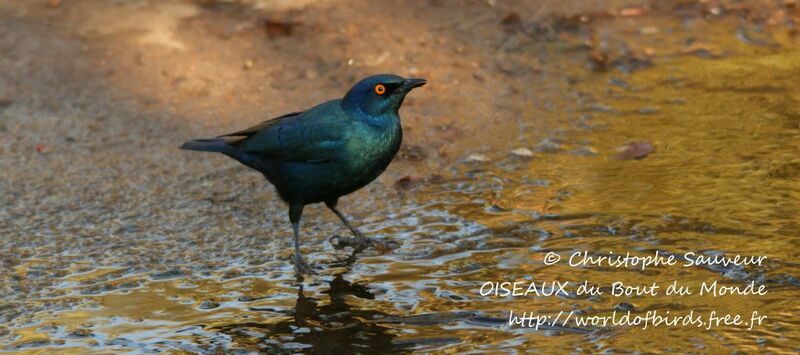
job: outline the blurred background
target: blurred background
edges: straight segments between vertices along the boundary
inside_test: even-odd
[[[0,5],[0,313],[0,350],[53,353],[172,351],[194,353],[222,351],[359,352],[540,350],[545,351],[798,351],[800,324],[798,247],[800,206],[800,35],[800,4],[795,0],[711,1],[577,1],[426,0],[422,1],[246,0],[1,0]],[[290,261],[291,233],[284,205],[262,177],[225,157],[186,153],[176,148],[188,138],[214,136],[339,97],[362,76],[386,72],[429,79],[429,85],[412,93],[403,106],[404,145],[398,158],[378,180],[339,204],[369,236],[399,245],[388,255],[369,251],[355,262],[326,242],[332,234],[346,234],[333,215],[318,207],[308,208],[304,220],[304,253],[324,271],[298,295]],[[508,310],[555,314],[562,310],[604,315],[614,310],[766,312],[770,322],[752,331],[731,327],[702,332],[688,328],[627,329],[557,328],[537,331],[505,327]],[[491,298],[476,292],[484,281],[532,280],[609,283],[683,280],[694,285],[716,278],[729,285],[767,284],[771,292],[763,297],[624,298],[602,297]],[[768,255],[763,267],[660,268],[646,272],[544,266],[540,259],[549,250],[566,255],[576,250],[681,254],[689,250],[708,255]]]

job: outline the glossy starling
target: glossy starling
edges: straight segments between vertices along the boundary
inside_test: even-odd
[[[336,207],[339,197],[352,193],[376,179],[389,165],[401,146],[402,130],[398,111],[406,95],[413,89],[426,83],[425,79],[406,79],[397,75],[383,74],[365,78],[352,87],[343,98],[326,102],[305,111],[287,114],[261,123],[250,128],[210,139],[190,140],[182,145],[181,149],[222,153],[263,174],[267,180],[275,186],[279,195],[289,206],[289,217],[293,228],[295,253],[294,262],[298,278],[314,271],[303,260],[300,252],[299,233],[301,216],[305,205],[322,202],[341,220],[354,235],[353,239],[343,243],[359,251],[376,243],[359,232]]]

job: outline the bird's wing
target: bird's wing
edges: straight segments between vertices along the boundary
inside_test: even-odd
[[[216,138],[231,137],[249,137],[254,135],[260,131],[278,123],[282,120],[286,118],[299,115],[303,113],[303,111],[295,112],[276,117],[262,122],[256,125],[246,129],[239,131],[218,136]]]
[[[245,152],[265,156],[284,161],[315,163],[327,162],[333,159],[337,151],[343,147],[346,142],[345,129],[349,119],[341,110],[338,103],[334,104],[322,105],[297,115],[288,116],[267,125],[242,141],[240,145]]]

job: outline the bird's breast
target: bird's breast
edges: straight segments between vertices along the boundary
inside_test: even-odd
[[[402,139],[402,130],[398,119],[387,127],[377,127],[365,124],[358,125],[348,137],[348,143],[347,156],[342,158],[346,160],[348,168],[348,174],[360,183],[366,184],[375,179],[387,167],[399,150]]]

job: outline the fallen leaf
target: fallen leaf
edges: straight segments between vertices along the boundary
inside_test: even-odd
[[[296,22],[284,22],[266,19],[264,27],[266,33],[269,38],[273,38],[291,36],[295,26],[296,27],[302,23]]]
[[[501,24],[511,27],[520,25],[522,21],[521,18],[519,14],[515,12],[509,12],[509,13],[505,15],[501,21]]]
[[[415,175],[407,175],[397,180],[394,185],[395,189],[400,190],[407,190],[412,188],[418,185],[424,181],[422,177]]]
[[[623,160],[639,160],[643,159],[649,155],[654,152],[655,149],[651,143],[647,141],[642,141],[640,142],[632,142],[618,148],[617,149],[618,153],[613,156],[612,159]]]
[[[644,8],[640,7],[630,7],[628,8],[624,8],[619,11],[619,15],[623,17],[627,17],[638,16],[643,15],[646,11]]]

